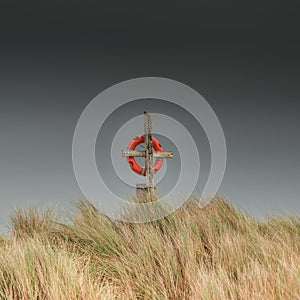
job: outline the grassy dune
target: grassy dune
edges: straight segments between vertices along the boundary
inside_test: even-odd
[[[199,209],[195,204],[191,203],[165,219],[146,224],[115,223],[100,214],[87,202],[78,202],[77,211],[64,222],[59,221],[50,210],[39,214],[37,209],[33,208],[15,212],[11,220],[10,234],[6,237],[0,235],[0,299],[175,299],[300,299],[300,218],[276,217],[260,221],[235,209],[227,202],[217,197],[204,209]]]

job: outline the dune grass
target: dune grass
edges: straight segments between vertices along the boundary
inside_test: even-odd
[[[218,197],[202,210],[194,203],[190,203],[168,217],[151,223],[137,224],[113,222],[101,214],[87,201],[77,202],[77,211],[64,222],[60,221],[51,210],[40,214],[35,207],[16,211],[12,217],[9,236],[0,238],[0,299],[166,299],[300,299],[300,217],[274,217],[260,221],[235,209],[226,201]]]

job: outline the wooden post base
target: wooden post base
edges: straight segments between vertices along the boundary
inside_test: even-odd
[[[152,196],[150,191],[151,187],[150,187],[145,184],[136,184],[136,198],[137,202],[142,203],[153,201],[157,200],[156,199],[156,186],[152,187]]]

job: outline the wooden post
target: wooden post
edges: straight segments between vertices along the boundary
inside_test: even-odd
[[[147,191],[148,201],[153,201],[151,200],[155,198],[155,192],[153,176],[154,175],[153,166],[153,155],[152,134],[152,124],[151,117],[149,112],[144,112],[144,134],[145,146],[146,156],[145,160],[146,174],[146,187]]]
[[[151,193],[150,188],[146,185],[148,184],[136,184],[136,198],[137,202],[142,203],[153,201],[155,200],[155,197],[153,196],[156,195],[156,186],[153,186],[154,191],[154,195],[152,193],[152,197],[151,199],[149,194]]]
[[[156,187],[154,183],[154,179],[153,160],[154,157],[161,158],[173,158],[173,152],[155,152],[153,148],[152,139],[152,123],[151,116],[149,112],[144,112],[144,135],[145,151],[141,151],[131,150],[130,149],[122,151],[122,157],[145,157],[146,184],[136,184],[136,197],[138,202],[147,202],[156,200]]]

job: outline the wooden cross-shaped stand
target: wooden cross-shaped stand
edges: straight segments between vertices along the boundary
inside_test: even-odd
[[[149,112],[144,112],[144,139],[145,149],[144,151],[128,150],[122,150],[122,156],[125,157],[133,156],[134,157],[145,157],[145,166],[146,180],[146,184],[137,184],[136,189],[136,193],[138,200],[144,202],[144,200],[149,201],[156,199],[156,189],[153,176],[154,175],[153,164],[153,158],[163,159],[164,158],[173,158],[173,152],[156,152],[153,147],[152,142],[152,123],[151,116]]]

